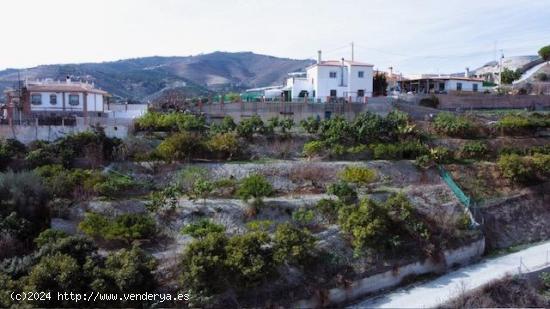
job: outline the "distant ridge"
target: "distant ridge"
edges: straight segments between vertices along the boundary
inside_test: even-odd
[[[76,79],[81,79],[95,82],[97,86],[109,92],[119,99],[127,99],[135,101],[144,101],[153,100],[166,91],[177,91],[187,96],[204,95],[215,92],[224,91],[237,91],[247,88],[278,84],[282,83],[287,73],[304,69],[315,61],[307,59],[301,60],[283,58],[246,52],[215,52],[196,56],[174,57],[162,57],[158,56],[128,59],[109,62],[69,64],[43,65],[23,70],[7,69],[0,72],[0,93],[7,87],[14,85],[18,78],[18,72],[30,79],[39,79],[50,78],[62,80],[68,75]]]

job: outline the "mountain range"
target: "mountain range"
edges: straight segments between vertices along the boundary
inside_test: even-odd
[[[96,63],[42,65],[22,70],[8,69],[0,71],[0,94],[7,87],[12,87],[17,84],[18,78],[25,79],[45,79],[64,80],[68,75],[74,80],[83,80],[94,82],[96,86],[109,92],[117,99],[144,102],[153,101],[167,91],[176,91],[185,96],[207,95],[220,92],[239,91],[247,88],[268,86],[282,83],[287,73],[301,70],[312,64],[315,60],[308,59],[298,60],[257,54],[250,52],[215,52],[213,53],[179,57],[163,57],[157,56]]]

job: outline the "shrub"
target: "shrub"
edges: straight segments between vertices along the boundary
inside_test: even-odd
[[[509,155],[501,155],[497,163],[504,177],[505,177],[515,182],[528,182],[534,178],[535,172],[529,162],[520,156],[515,154]]]
[[[275,272],[275,264],[273,258],[273,251],[269,246],[269,235],[265,232],[258,231],[236,236],[230,238],[226,247],[227,255],[226,264],[232,271],[236,275],[235,279],[239,287],[246,288],[254,286],[264,281],[269,278],[274,276]]]
[[[544,177],[550,176],[550,154],[547,154],[535,153],[532,158],[532,162],[535,170],[542,174]]]
[[[328,189],[328,193],[337,196],[339,200],[346,204],[354,203],[357,199],[357,194],[355,190],[348,183],[344,181],[339,181],[339,182],[329,185]]]
[[[196,116],[191,114],[177,113],[176,112],[163,114],[154,112],[149,112],[135,120],[135,126],[138,131],[172,131],[176,130],[185,131],[203,131],[206,125],[205,118],[201,116]]]
[[[307,230],[297,228],[288,223],[283,223],[277,227],[274,239],[274,259],[276,263],[281,264],[285,263],[299,265],[307,265],[309,260],[312,256],[315,249],[315,237]]]
[[[123,214],[114,218],[110,218],[100,214],[92,213],[87,213],[83,221],[79,223],[79,228],[85,233],[90,236],[103,238],[107,240],[123,240],[128,243],[133,240],[144,239],[153,236],[156,232],[156,225],[153,219],[147,215],[139,214]]]
[[[212,233],[224,233],[226,228],[222,225],[214,223],[208,219],[202,219],[197,222],[194,222],[182,228],[181,233],[189,235],[192,237],[201,239]]]
[[[321,214],[329,223],[333,223],[336,222],[338,214],[339,209],[343,206],[340,202],[334,200],[328,199],[322,199],[317,203],[316,208]]]
[[[262,133],[265,131],[265,127],[263,122],[259,116],[255,115],[251,117],[243,120],[237,125],[236,129],[239,136],[249,139],[253,137],[253,135],[258,133]]]
[[[404,141],[406,142],[392,143],[380,143],[369,145],[374,159],[392,160],[409,159],[414,159],[417,157],[428,153],[428,149],[425,145],[418,141]]]
[[[49,243],[54,243],[63,238],[65,238],[69,236],[68,234],[63,231],[51,229],[47,229],[40,233],[34,240],[35,244],[39,247],[41,247]]]
[[[545,73],[540,73],[537,75],[537,79],[540,81],[544,81],[542,82],[548,81],[548,79],[549,79],[547,74]]]
[[[338,219],[339,224],[343,232],[347,233],[351,237],[353,246],[357,255],[366,247],[375,249],[384,250],[391,246],[391,232],[389,224],[389,218],[385,210],[375,202],[369,199],[361,201],[359,207],[353,206],[347,206],[340,209]]]
[[[210,129],[210,133],[216,134],[223,133],[228,133],[232,132],[236,129],[237,125],[231,116],[225,116],[222,120],[220,124],[213,124]]]
[[[377,178],[377,174],[375,170],[365,167],[350,166],[346,166],[343,171],[341,171],[339,175],[342,180],[348,182],[352,183],[363,184],[363,185],[368,184],[372,182]]]
[[[320,125],[321,121],[318,117],[309,116],[309,117],[300,121],[300,125],[307,133],[312,134],[316,134],[319,130]]]
[[[195,241],[189,244],[183,253],[182,264],[183,271],[182,276],[183,283],[189,290],[193,294],[201,294],[194,297],[199,298],[223,292],[230,284],[229,280],[231,279],[228,267],[225,262],[227,258],[226,247],[228,239],[223,233],[209,233],[203,239]]]
[[[437,147],[430,149],[430,156],[435,163],[439,164],[443,164],[452,162],[454,158],[452,151],[445,147],[441,146],[437,146]]]
[[[190,160],[192,156],[196,155],[200,153],[202,149],[202,142],[200,136],[194,133],[185,131],[183,132],[176,133],[170,136],[166,139],[157,147],[156,152],[158,156],[166,161],[171,162],[177,160]]]
[[[237,193],[238,196],[245,201],[247,201],[251,198],[255,198],[254,199],[253,205],[261,205],[262,201],[261,200],[262,197],[270,196],[273,192],[273,189],[271,185],[264,176],[258,174],[254,174],[245,178],[241,180]]]
[[[96,183],[93,188],[99,194],[106,197],[112,198],[118,196],[126,191],[135,187],[136,183],[132,178],[128,176],[115,173],[110,173],[105,176],[102,176],[102,180]]]
[[[207,143],[209,150],[213,152],[220,157],[229,159],[230,161],[233,155],[237,153],[241,147],[239,144],[237,134],[233,133],[219,133],[214,135],[213,135]]]
[[[450,136],[463,137],[468,136],[471,132],[474,126],[473,122],[465,116],[456,116],[451,113],[446,112],[442,112],[437,115],[434,120],[434,127],[436,131],[442,134]]]
[[[486,157],[488,153],[488,149],[487,144],[481,141],[467,141],[462,147],[460,151],[460,157],[466,159],[482,159]]]
[[[500,119],[497,124],[497,127],[503,129],[532,129],[540,127],[542,128],[550,126],[550,116],[539,115],[535,114],[529,116],[517,114],[507,114]]]
[[[188,166],[183,169],[177,173],[176,178],[174,182],[176,183],[176,187],[183,192],[187,193],[191,191],[196,181],[200,179],[207,179],[208,174],[208,170],[204,168],[199,167],[195,166]]]
[[[153,291],[156,287],[156,281],[153,274],[156,268],[156,263],[153,257],[147,254],[137,246],[134,246],[130,249],[122,249],[108,255],[105,261],[105,275],[115,283],[116,291],[124,293],[143,293]]]
[[[306,227],[311,225],[314,221],[315,217],[315,213],[310,209],[300,208],[292,213],[292,219],[300,226]]]
[[[159,191],[155,191],[151,193],[149,197],[150,201],[146,204],[146,208],[151,212],[156,212],[160,211],[173,210],[177,207],[178,201],[178,189],[174,186],[170,186]]]
[[[211,193],[214,188],[214,184],[212,182],[205,179],[199,179],[195,181],[195,182],[190,193],[190,197],[193,199],[197,199],[202,198],[204,204],[206,203],[206,199],[210,193]]]
[[[355,135],[350,123],[345,119],[341,117],[336,117],[326,120],[322,121],[320,125],[320,137],[322,141],[329,145],[339,144],[337,143],[348,144],[354,142],[354,137]]]

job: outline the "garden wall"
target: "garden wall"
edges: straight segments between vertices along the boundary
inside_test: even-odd
[[[389,271],[355,281],[348,288],[335,288],[324,291],[315,296],[310,299],[300,301],[294,304],[294,307],[307,308],[315,308],[325,306],[336,306],[349,303],[367,295],[384,289],[394,287],[398,285],[407,277],[416,276],[425,274],[443,272],[451,267],[458,265],[466,265],[477,259],[484,253],[485,247],[485,239],[482,238],[466,246],[444,252],[444,260],[437,262],[431,260],[421,261],[399,267],[398,269]]]
[[[454,110],[459,109],[488,109],[525,108],[530,108],[538,110],[550,109],[550,96],[517,95],[513,96],[507,95],[499,96],[478,94],[480,95],[437,95],[440,103],[439,106],[440,109]]]
[[[91,127],[87,125],[64,126],[30,125],[15,125],[11,126],[7,125],[0,125],[0,137],[7,139],[8,138],[13,138],[23,143],[29,143],[36,140],[52,141],[69,134],[83,132],[91,129]],[[104,125],[105,134],[109,137],[125,138],[128,134],[128,127],[123,125]]]

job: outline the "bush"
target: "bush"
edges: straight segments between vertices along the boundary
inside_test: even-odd
[[[315,218],[315,214],[313,210],[309,209],[301,208],[292,213],[292,218],[299,226],[306,227],[311,226],[313,223]]]
[[[374,159],[389,160],[411,159],[415,159],[417,157],[428,153],[426,146],[418,141],[404,141],[406,142],[394,143],[381,143],[369,145]]]
[[[540,73],[537,75],[537,79],[540,81],[546,82],[549,79],[547,74],[545,73]]]
[[[204,297],[222,292],[229,286],[231,277],[228,267],[225,262],[227,258],[226,247],[228,239],[223,233],[209,233],[203,239],[190,243],[184,251],[182,261],[182,279],[184,286],[189,289],[190,294],[199,294],[196,298]]]
[[[206,126],[206,121],[204,117],[176,112],[163,114],[154,112],[149,112],[135,120],[135,126],[138,131],[172,131],[176,130],[185,131],[203,131]]]
[[[208,219],[202,219],[197,222],[194,222],[182,228],[181,233],[189,235],[192,237],[201,239],[212,233],[224,233],[226,228],[222,225],[217,224]]]
[[[26,152],[26,148],[25,145],[16,140],[12,139],[5,140],[0,140],[0,169],[3,170],[7,168],[13,159],[24,156]]]
[[[549,45],[541,48],[538,52],[539,55],[543,60],[548,61],[550,60],[550,45]]]
[[[277,227],[274,239],[274,259],[276,263],[281,264],[285,263],[297,265],[307,265],[315,249],[315,237],[307,230],[297,228],[288,223],[283,223]]]
[[[107,217],[103,215],[94,213],[87,213],[83,221],[80,222],[79,227],[85,234],[94,237],[100,237],[107,240],[122,240],[128,243],[133,240],[144,239],[151,237],[156,233],[156,225],[153,219],[147,215],[139,214],[123,214],[113,218]]]
[[[451,113],[446,112],[442,112],[437,115],[434,120],[434,127],[437,132],[448,136],[461,137],[465,137],[471,134],[474,127],[473,121],[464,116],[456,116]]]
[[[317,204],[315,208],[319,211],[324,218],[326,220],[330,223],[332,223],[336,222],[338,216],[338,212],[341,207],[343,206],[342,203],[334,200],[328,199],[321,199]]]
[[[235,279],[238,284],[236,288],[247,288],[255,286],[274,276],[275,272],[275,265],[273,257],[273,251],[269,246],[269,237],[266,232],[258,231],[256,232],[250,232],[245,234],[232,237],[228,242],[226,248],[227,255],[226,264],[232,271],[235,275]]]
[[[40,233],[34,240],[35,244],[39,247],[41,247],[49,243],[54,243],[61,239],[68,237],[69,235],[63,231],[51,229],[47,229]]]
[[[460,157],[464,159],[481,159],[485,158],[488,154],[488,149],[487,144],[481,141],[467,141],[462,147],[460,151]]]
[[[530,163],[525,159],[515,154],[509,155],[501,155],[497,163],[504,177],[505,177],[515,182],[528,182],[532,180],[535,176],[535,172]]]
[[[259,116],[255,115],[251,117],[243,120],[237,125],[236,129],[239,136],[249,139],[253,137],[254,134],[261,133],[265,132],[265,127],[263,122]]]
[[[325,143],[321,141],[312,141],[305,143],[303,149],[303,153],[306,157],[311,158],[317,155],[320,155],[324,152],[325,148]]]
[[[137,246],[134,246],[130,249],[123,249],[109,254],[105,261],[105,275],[115,283],[116,291],[123,293],[143,293],[153,291],[156,287],[156,281],[153,274],[156,268],[156,263],[154,258],[146,253]],[[112,290],[111,285],[108,289]]]
[[[375,170],[365,167],[350,166],[346,166],[343,171],[341,171],[339,175],[342,180],[346,182],[355,183],[364,185],[368,184],[372,182],[377,178],[377,174]]]
[[[307,133],[312,134],[316,134],[319,130],[320,124],[321,122],[319,118],[311,116],[309,116],[309,117],[300,121],[300,125]]]
[[[339,182],[329,185],[328,189],[328,193],[337,196],[340,201],[346,204],[355,203],[357,199],[357,194],[355,190],[348,183],[344,181],[339,181]]]
[[[262,203],[261,198],[264,197],[269,196],[273,193],[273,189],[271,185],[264,176],[258,174],[254,174],[245,178],[241,180],[237,193],[238,196],[245,201],[247,201],[251,198],[254,198],[254,205],[259,205]]]
[[[504,129],[527,129],[544,128],[550,126],[550,116],[534,114],[529,116],[517,114],[507,114],[500,119],[497,123],[497,128]]]
[[[202,141],[200,136],[194,133],[185,131],[183,132],[176,133],[170,136],[166,139],[158,146],[156,150],[156,154],[161,158],[168,162],[171,162],[177,160],[190,160],[194,156],[200,154],[202,150]]]
[[[550,176],[550,154],[547,154],[535,153],[532,158],[532,163],[534,167],[535,170],[545,177],[546,177]]]
[[[241,147],[238,140],[237,134],[233,133],[220,133],[213,135],[207,143],[207,148],[217,156],[222,158],[226,158],[230,160],[239,150]]]
[[[453,152],[447,148],[442,146],[437,146],[437,147],[430,149],[430,156],[433,161],[438,164],[443,164],[452,162],[454,158]]]
[[[175,186],[170,186],[159,191],[155,191],[151,193],[149,197],[150,201],[146,204],[146,208],[151,212],[155,213],[159,211],[169,211],[173,210],[177,207],[178,201],[178,196],[179,192]]]
[[[132,178],[128,176],[115,173],[110,173],[105,176],[101,176],[102,180],[96,183],[93,188],[99,194],[106,197],[112,198],[120,195],[126,191],[130,190],[136,186],[136,182]]]
[[[236,129],[237,125],[231,116],[225,116],[222,120],[220,124],[212,124],[210,129],[210,133],[215,134],[224,133],[228,133],[232,132]]]

